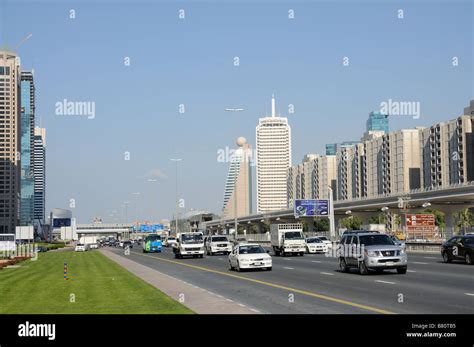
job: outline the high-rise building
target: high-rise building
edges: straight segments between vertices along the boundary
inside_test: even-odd
[[[34,185],[33,166],[34,158],[33,154],[34,140],[35,105],[35,90],[33,72],[27,71],[21,71],[21,155],[20,178],[20,225],[25,226],[33,224],[34,204],[33,205],[34,193]]]
[[[0,160],[0,233],[15,233],[15,227],[19,224],[20,210],[19,212],[20,186],[20,150],[21,109],[20,106],[20,60],[15,53],[4,51],[0,51]]]
[[[413,189],[420,188],[420,172],[421,168],[419,138],[419,129],[405,129],[383,135],[364,142],[366,175],[367,197],[374,197],[380,195],[389,194],[406,193]]]
[[[34,222],[44,223],[45,219],[45,205],[46,179],[45,181],[46,173],[46,128],[35,127],[34,132],[34,156],[33,154],[34,161],[33,165],[34,175]]]
[[[272,115],[259,119],[259,123],[256,129],[256,159],[257,207],[257,211],[261,213],[280,210],[287,208],[287,180],[288,170],[291,165],[291,130],[286,117],[276,116],[275,96],[272,96]]]
[[[370,112],[366,124],[366,130],[367,132],[374,131],[382,131],[386,133],[390,132],[389,131],[389,126],[388,115],[378,112]]]
[[[232,156],[227,177],[224,195],[223,212],[223,218],[234,218],[236,214],[237,217],[246,216],[252,213],[252,194],[251,159],[251,147],[243,136],[237,139],[238,150],[237,148]]]
[[[464,183],[470,181],[474,181],[474,138],[473,127],[474,115],[464,115],[453,120],[442,122],[420,130],[421,152],[421,158],[422,164],[421,183],[424,188],[448,186],[457,183]]]
[[[304,158],[302,163],[289,168],[287,185],[288,187],[288,207],[293,207],[294,200],[299,199],[328,199],[330,187],[333,191],[333,198],[335,197],[336,187],[336,156],[321,156],[317,154],[307,154]]]
[[[351,146],[345,146],[340,148],[336,155],[337,175],[337,200],[349,200],[366,196],[365,158],[364,143],[356,143]]]

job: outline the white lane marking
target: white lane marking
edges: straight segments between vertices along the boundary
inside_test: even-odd
[[[470,296],[474,296],[474,293],[463,293],[466,295]]]
[[[332,275],[330,276],[335,275],[333,273],[321,272],[319,273],[321,274],[328,275]]]
[[[422,258],[429,259],[439,259],[436,257],[424,257]]]
[[[407,270],[407,272],[415,273],[418,271],[412,270]]]
[[[314,260],[310,262],[317,263],[321,263],[321,261],[317,261]]]
[[[294,268],[288,267],[283,267],[284,269],[293,270],[294,270]]]
[[[283,258],[285,260],[289,260],[287,261],[293,260],[288,258]]]
[[[222,258],[218,258],[218,260],[225,260]]]
[[[388,284],[397,284],[394,282],[392,282],[380,280],[375,280],[375,282],[383,283]]]
[[[258,313],[259,313],[261,312],[255,309],[251,308],[249,309],[252,311]]]
[[[414,264],[428,265],[428,263],[424,262],[410,262]]]

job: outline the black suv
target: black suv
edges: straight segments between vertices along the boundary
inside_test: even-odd
[[[449,263],[453,260],[464,260],[467,264],[472,265],[474,257],[474,235],[466,235],[462,236],[455,236],[443,243],[441,250],[441,254],[443,258],[444,262]]]

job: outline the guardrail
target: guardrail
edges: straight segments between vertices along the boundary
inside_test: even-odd
[[[409,252],[439,252],[442,244],[442,242],[435,242],[429,241],[425,242],[409,241],[405,241],[406,250]],[[266,244],[270,243],[270,233],[265,233],[263,234],[255,234],[239,235],[239,237],[244,237],[248,242],[252,242]],[[313,236],[317,236],[317,233],[310,232],[305,234],[306,237]]]

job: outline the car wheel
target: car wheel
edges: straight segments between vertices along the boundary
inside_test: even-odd
[[[233,271],[234,270],[234,266],[233,268],[231,261],[229,261],[229,270]]]
[[[406,274],[407,272],[407,268],[398,268],[397,271],[398,274]]]
[[[304,256],[304,252],[301,252],[300,255],[303,256]]]
[[[452,260],[447,253],[448,252],[444,252],[443,255],[443,261],[446,263],[451,263]]]
[[[239,262],[237,262],[237,267],[236,268],[237,272],[241,272],[241,268],[240,267]]]
[[[272,267],[268,267],[267,269],[268,271],[272,271]]]
[[[280,252],[278,250],[274,249],[274,252],[275,256],[280,256]]]
[[[339,262],[340,270],[340,271],[346,273],[344,272],[349,272],[349,268],[346,263],[344,259],[342,257]]]
[[[366,265],[364,261],[360,261],[362,262],[359,262],[359,273],[362,275],[367,275],[369,272]]]
[[[472,258],[470,254],[466,253],[465,258],[465,260],[468,265],[472,265],[473,263]]]

